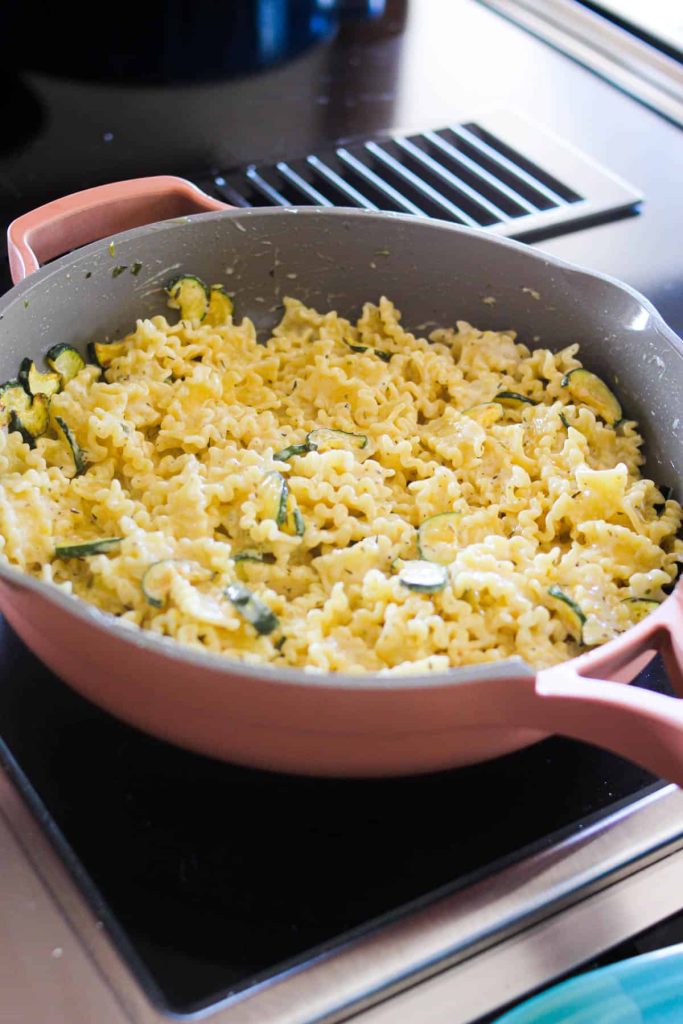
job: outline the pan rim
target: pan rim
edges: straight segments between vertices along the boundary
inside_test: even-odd
[[[537,673],[520,657],[449,669],[443,672],[394,675],[336,673],[252,664],[229,656],[187,647],[171,637],[160,636],[136,626],[122,624],[116,616],[29,575],[14,567],[0,562],[0,579],[7,585],[0,588],[10,594],[15,587],[34,592],[76,618],[121,640],[132,647],[186,664],[189,669],[206,669],[216,676],[244,678],[256,683],[319,689],[323,688],[369,692],[438,689],[508,677],[533,679]],[[122,245],[157,232],[172,230],[189,223],[289,217],[293,216],[336,221],[344,218],[399,222],[417,230],[424,229],[475,238],[489,245],[505,248],[524,256],[526,261],[556,268],[572,278],[581,277],[600,282],[632,299],[651,319],[651,325],[682,359],[683,342],[649,300],[635,288],[616,278],[532,248],[528,244],[496,235],[484,230],[414,215],[340,207],[262,207],[247,209],[229,209],[174,218],[131,229],[93,242],[44,266],[8,291],[0,301],[0,314],[13,303],[67,268],[108,251],[110,244]],[[591,663],[616,650],[627,640],[632,643],[649,628],[647,618],[616,638],[565,663],[581,668],[581,674],[589,674]],[[661,605],[669,605],[675,591]]]

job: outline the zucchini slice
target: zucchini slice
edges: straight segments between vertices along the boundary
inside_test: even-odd
[[[49,349],[46,355],[46,361],[52,370],[59,374],[63,385],[75,377],[85,366],[85,361],[78,351],[71,346],[64,344],[58,344]]]
[[[368,436],[322,427],[309,432],[306,439],[309,450],[320,450],[324,451],[341,448],[353,448],[357,450],[362,450],[368,445]]]
[[[298,537],[303,537],[305,530],[305,521],[292,495],[289,495],[288,504],[287,518],[283,528],[284,531]]]
[[[202,321],[208,313],[210,293],[206,284],[198,277],[191,275],[182,275],[170,282],[166,289],[168,297],[168,307],[180,310],[181,320]]]
[[[474,406],[468,409],[464,410],[464,414],[476,420],[482,426],[486,428],[492,425],[500,419],[503,415],[502,404],[496,400],[491,402],[483,403]]]
[[[233,582],[226,587],[224,593],[241,616],[256,629],[259,634],[266,635],[278,628],[279,624],[278,618],[266,604],[245,586],[238,582]]]
[[[270,552],[259,551],[254,549],[247,549],[234,553],[233,560],[236,564],[244,562],[248,562],[264,564],[274,564],[276,560],[275,556]]]
[[[498,404],[510,409],[520,409],[527,405],[535,406],[540,403],[526,396],[510,391],[502,391],[496,395],[493,401]]]
[[[345,342],[352,352],[363,353],[367,352],[373,354],[386,363],[390,362],[391,358],[395,353],[390,352],[378,349],[374,347],[365,345],[354,344],[346,340]]]
[[[221,326],[227,323],[233,312],[234,306],[232,299],[226,293],[222,285],[212,285],[210,289],[208,309],[204,319],[205,323],[211,326]]]
[[[418,549],[421,559],[441,565],[448,565],[453,561],[457,551],[458,539],[457,535],[458,527],[461,517],[460,513],[450,512],[438,514],[427,519],[418,527],[417,542]]]
[[[630,611],[635,623],[638,623],[654,611],[660,605],[659,601],[653,599],[632,597],[624,599],[624,603],[630,604]]]
[[[28,393],[33,396],[40,394],[50,397],[60,391],[62,386],[61,376],[52,370],[42,374],[31,359],[26,358],[21,362],[18,378]]]
[[[88,464],[86,457],[76,440],[71,430],[64,420],[59,416],[55,416],[55,420],[64,436],[70,448],[73,458],[76,476],[82,475],[86,471]]]
[[[566,374],[561,381],[561,386],[567,389],[573,400],[589,407],[610,426],[616,426],[623,417],[622,409],[618,400],[602,379],[593,373],[583,368],[577,368]]]
[[[206,582],[213,578],[213,572],[195,562],[186,560],[169,558],[152,563],[148,566],[141,580],[141,588],[147,603],[156,608],[163,607],[174,578],[175,573],[181,574],[191,583],[197,583]]]
[[[287,482],[283,476],[277,471],[270,471],[265,476],[259,492],[261,514],[265,518],[274,519],[279,528],[284,532],[300,537],[304,534],[305,524],[294,497],[290,492]]]
[[[111,538],[104,538],[99,540],[68,545],[59,545],[55,547],[55,556],[62,558],[82,558],[97,554],[108,552],[118,546],[122,541],[124,537],[115,537]]]
[[[448,580],[448,572],[445,566],[433,562],[420,560],[411,560],[404,563],[399,572],[398,577],[400,583],[407,588],[416,592],[429,594],[437,592],[444,588]]]
[[[49,423],[49,398],[43,394],[37,394],[33,399],[27,397],[28,405],[21,413],[15,409],[10,409],[9,420],[9,430],[19,432],[26,443],[33,447],[36,438],[42,435],[47,431]]]
[[[13,378],[0,386],[0,424],[4,426],[9,424],[10,416],[13,411],[20,415],[20,416],[30,408],[31,400],[25,389],[19,380]]]
[[[91,342],[88,346],[88,354],[92,361],[97,364],[100,368],[105,369],[109,368],[114,360],[120,357],[126,353],[128,346],[124,340],[117,342]]]
[[[583,627],[586,622],[586,617],[577,603],[571,599],[559,586],[553,585],[548,589],[548,593],[555,601],[553,607],[568,632],[578,643],[582,642]]]
[[[351,447],[362,451],[368,444],[368,436],[329,428],[317,428],[307,434],[305,443],[291,445],[275,453],[273,457],[280,461],[286,461],[292,457],[306,454],[311,451],[327,450]]]
[[[274,519],[278,526],[282,526],[285,522],[287,517],[289,489],[286,479],[277,471],[271,471],[266,474],[259,490],[260,507],[263,517],[269,519]]]
[[[273,454],[273,459],[280,461],[286,461],[295,456],[307,454],[311,449],[307,441],[303,443],[291,445]]]

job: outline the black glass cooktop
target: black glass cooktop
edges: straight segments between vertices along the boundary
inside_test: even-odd
[[[213,762],[145,736],[93,707],[49,674],[3,622],[0,632],[0,715],[3,735],[0,751],[29,801],[50,819],[53,837],[154,1000],[172,1010],[187,1011],[274,975],[345,939],[350,931],[382,925],[378,919],[404,911],[411,902],[429,899],[491,872],[532,845],[541,847],[657,783],[646,772],[601,751],[557,738],[492,763],[428,776],[381,781],[320,780],[277,775]],[[661,665],[656,664],[640,677],[643,685],[662,687]]]

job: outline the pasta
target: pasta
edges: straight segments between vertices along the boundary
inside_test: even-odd
[[[634,421],[610,424],[566,385],[580,365],[576,343],[556,353],[519,344],[513,331],[483,332],[463,322],[423,338],[404,331],[394,304],[384,298],[365,307],[357,324],[287,298],[281,321],[266,344],[259,344],[250,319],[213,324],[184,319],[171,326],[163,316],[139,321],[104,371],[88,364],[50,398],[50,427],[30,448],[17,431],[0,432],[0,555],[5,561],[125,621],[188,645],[254,663],[304,668],[313,672],[394,673],[435,671],[520,656],[537,668],[552,665],[621,633],[664,598],[682,559],[681,506],[640,475],[642,441]],[[87,464],[80,473],[62,423]],[[76,557],[74,544],[94,552]],[[434,559],[424,573],[414,564]]]

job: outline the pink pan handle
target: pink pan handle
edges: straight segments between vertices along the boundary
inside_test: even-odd
[[[228,209],[228,205],[208,195],[185,179],[172,176],[156,176],[112,183],[81,191],[46,204],[15,219],[8,228],[8,248],[12,280],[16,284],[40,267],[40,263],[88,243],[128,229],[158,221],[195,213]]]
[[[525,724],[594,744],[641,765],[648,770],[683,787],[683,700],[619,683],[589,678],[581,671],[581,662],[587,662],[586,669],[610,675],[635,662],[644,652],[656,650],[661,654],[674,690],[683,697],[683,593],[680,586],[661,608],[635,627],[622,639],[584,657],[538,673],[533,694],[525,712],[518,706],[514,711],[523,715]]]

